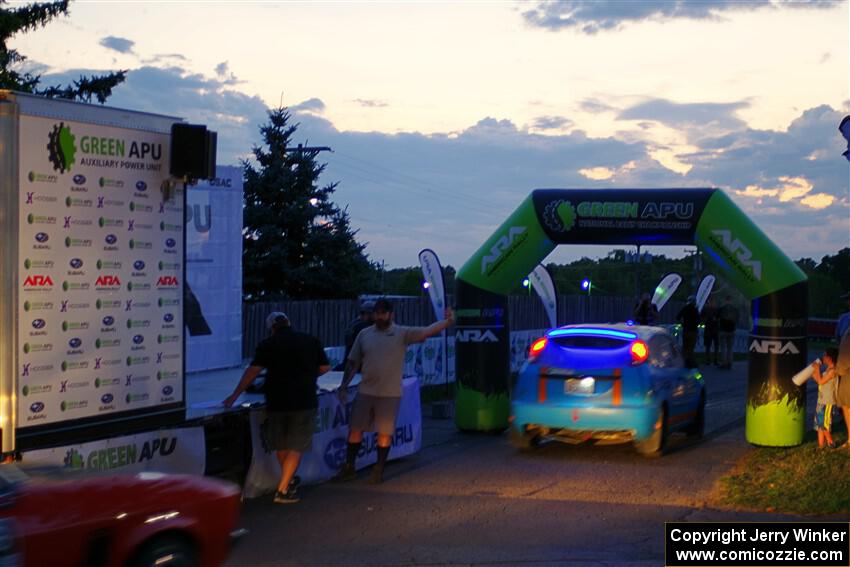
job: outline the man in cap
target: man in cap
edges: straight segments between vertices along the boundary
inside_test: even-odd
[[[372,325],[373,321],[374,301],[366,300],[360,304],[359,316],[349,326],[345,334],[345,346],[344,357],[338,366],[333,369],[336,371],[344,371],[345,365],[356,337],[363,329]]]
[[[695,352],[695,348],[697,340],[700,315],[696,305],[696,299],[694,295],[690,295],[687,299],[686,305],[677,313],[676,320],[682,323],[682,347],[686,365],[690,368],[696,367]]]
[[[427,327],[408,327],[395,324],[393,320],[393,306],[386,298],[380,298],[374,304],[374,324],[362,330],[356,338],[348,357],[342,382],[338,390],[341,401],[345,402],[347,387],[357,371],[361,372],[361,379],[351,412],[346,459],[344,466],[334,478],[337,482],[356,478],[355,460],[360,447],[364,431],[377,431],[377,461],[372,471],[370,482],[376,484],[382,482],[384,467],[388,457],[401,397],[403,368],[407,345],[422,342],[453,324],[455,316],[451,308],[446,309],[446,318]]]
[[[303,453],[311,448],[318,404],[316,382],[318,377],[331,369],[320,340],[307,334],[294,331],[287,316],[281,312],[273,312],[266,318],[266,326],[271,335],[257,346],[253,360],[243,374],[233,393],[223,401],[224,406],[230,408],[241,393],[257,378],[263,368],[267,369],[265,384],[267,445],[275,452],[281,467],[281,474],[273,502],[282,504],[298,502],[297,482],[292,482]]]

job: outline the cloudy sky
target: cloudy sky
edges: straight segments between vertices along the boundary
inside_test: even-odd
[[[111,105],[184,117],[219,132],[218,164],[234,164],[249,155],[268,107],[287,106],[300,126],[296,141],[333,148],[320,157],[329,164],[322,182],[340,181],[334,201],[348,210],[371,259],[393,267],[416,265],[419,249],[431,247],[444,263],[460,267],[534,187],[720,187],[792,258],[820,258],[850,244],[850,164],[840,155],[847,147],[836,126],[850,111],[850,12],[847,1],[715,0],[671,0],[633,1],[573,0],[560,2],[74,2],[69,16],[12,41],[49,84],[90,72],[129,68],[129,77],[109,101]],[[605,248],[562,247],[549,258],[552,262],[605,255]],[[671,256],[682,256],[682,247],[656,250]]]

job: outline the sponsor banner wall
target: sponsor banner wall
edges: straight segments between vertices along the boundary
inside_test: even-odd
[[[442,336],[428,338],[425,342],[407,346],[404,367],[405,376],[416,376],[422,385],[442,384],[447,381],[454,381],[454,337],[449,337],[444,341]],[[443,354],[444,347],[447,351],[445,358]],[[444,372],[448,370],[448,378]]]
[[[241,364],[242,330],[242,255],[241,245],[243,184],[241,167],[218,166],[215,179],[200,182],[187,190],[186,224],[187,280],[185,320],[187,333],[186,362],[187,372],[233,367]]]
[[[344,406],[334,393],[320,394],[316,426],[310,451],[304,453],[296,474],[300,476],[303,484],[313,484],[328,480],[340,469],[346,458],[348,426],[352,402],[355,396],[356,387],[349,387],[348,403]],[[267,449],[263,439],[265,424],[265,410],[254,410],[250,414],[251,437],[253,450],[251,463],[242,494],[249,499],[275,490],[280,477],[280,466],[273,451]],[[390,460],[416,453],[420,450],[422,433],[419,382],[414,378],[404,378],[403,383],[402,397],[389,456]],[[355,465],[360,469],[376,462],[376,447],[377,435],[373,432],[365,433]]]
[[[19,199],[18,280],[17,427],[24,428],[183,402],[182,319],[183,271],[168,267],[183,261],[183,187],[163,192],[164,183],[169,177],[167,163],[170,141],[169,134],[22,115],[20,133]]]
[[[24,452],[22,456],[23,463],[30,465],[56,466],[93,472],[113,471],[120,474],[148,471],[203,475],[205,468],[205,442],[203,426],[177,429],[166,429],[135,435],[119,437],[76,445]]]

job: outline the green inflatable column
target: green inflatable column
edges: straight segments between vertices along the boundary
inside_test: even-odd
[[[531,194],[476,253],[463,265],[456,278],[456,305],[455,350],[457,390],[455,409],[455,423],[460,430],[492,431],[507,429],[510,400],[510,334],[506,294],[518,283],[517,274],[526,275],[555,248],[554,243],[547,238],[537,219]]]
[[[718,267],[723,274],[752,301],[751,308],[753,327],[746,344],[749,356],[747,400],[746,405],[746,440],[755,445],[777,447],[800,445],[805,431],[805,389],[792,384],[791,377],[807,364],[806,324],[807,320],[807,277],[723,192],[718,190],[711,197],[697,226],[696,243]]]

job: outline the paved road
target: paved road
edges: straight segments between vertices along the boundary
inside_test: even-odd
[[[504,436],[458,433],[451,421],[424,420],[423,450],[414,456],[388,465],[385,484],[374,488],[365,482],[368,470],[356,481],[342,485],[328,484],[304,488],[301,503],[284,506],[271,504],[269,497],[246,502],[243,523],[251,532],[233,554],[227,565],[286,566],[446,566],[663,565],[663,530],[665,521],[736,520],[777,517],[719,511],[705,505],[716,479],[724,473],[749,449],[743,438],[746,363],[737,363],[732,371],[704,370],[708,391],[706,437],[698,443],[674,436],[669,454],[658,460],[639,457],[629,445],[591,446],[550,443],[529,454],[515,451]]]

